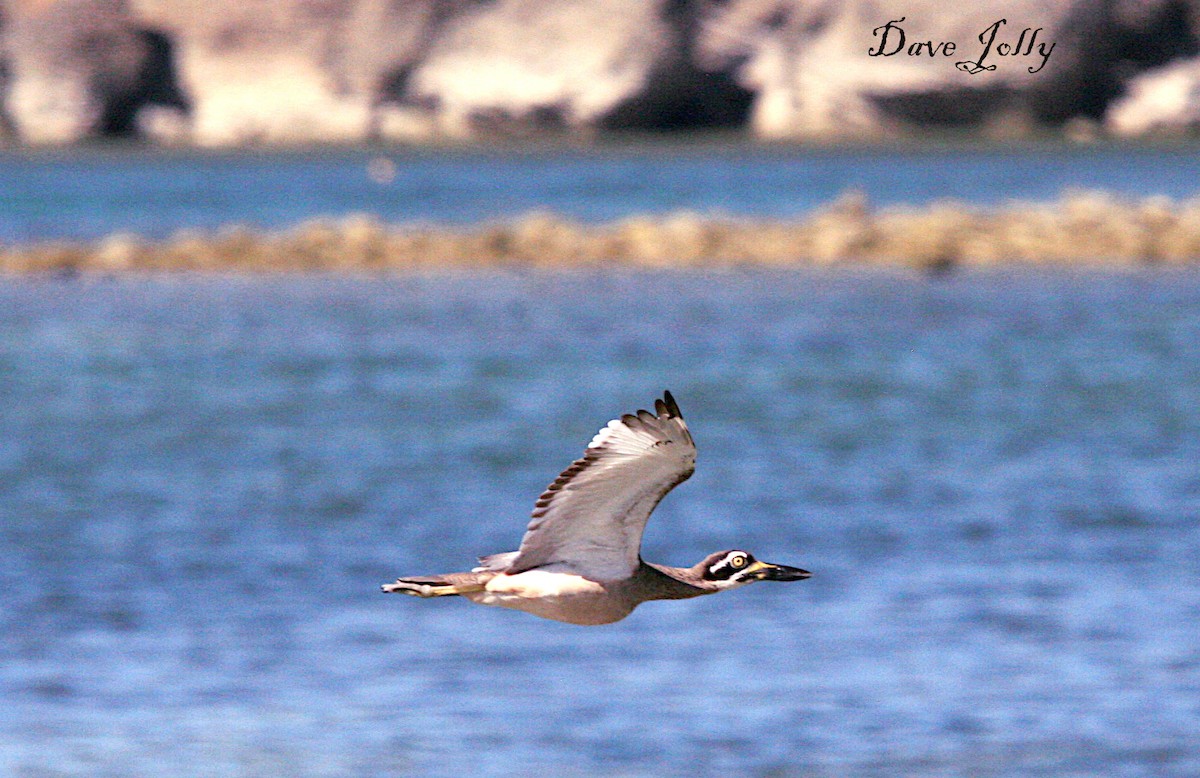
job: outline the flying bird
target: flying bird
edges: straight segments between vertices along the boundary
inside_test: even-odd
[[[611,421],[592,438],[582,457],[574,461],[538,498],[519,550],[482,557],[471,572],[399,578],[381,590],[426,598],[458,595],[478,604],[505,607],[572,624],[597,625],[623,620],[640,603],[652,600],[684,599],[728,590],[757,581],[794,581],[811,577],[807,570],[760,561],[744,550],[714,552],[689,569],[643,562],[639,551],[644,528],[653,510],[665,495],[695,471],[696,444],[670,391],[655,403],[655,412],[640,410]]]

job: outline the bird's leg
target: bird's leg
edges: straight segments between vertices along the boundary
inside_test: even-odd
[[[395,583],[381,585],[381,590],[386,593],[400,593],[425,598],[457,595],[481,591],[485,588],[482,583],[473,581],[456,583],[439,576],[426,577],[403,579],[397,579]]]

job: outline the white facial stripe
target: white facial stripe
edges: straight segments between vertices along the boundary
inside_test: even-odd
[[[709,576],[715,578],[718,572],[732,565],[733,560],[740,558],[744,560],[748,560],[748,556],[745,552],[739,551],[732,551],[725,556],[709,568]],[[732,573],[728,580],[735,580],[741,571]]]
[[[714,574],[728,565],[728,557],[722,559],[715,564],[710,567],[709,573]]]

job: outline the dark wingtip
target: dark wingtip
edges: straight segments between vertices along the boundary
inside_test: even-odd
[[[682,414],[673,396],[669,390],[664,390],[662,401],[657,401],[655,405],[661,405],[661,408],[656,408],[661,416],[664,409],[669,417],[682,418]]]
[[[641,415],[646,411],[640,411],[636,414],[623,414],[620,418],[621,422],[631,429],[636,430],[646,429],[645,421]]]

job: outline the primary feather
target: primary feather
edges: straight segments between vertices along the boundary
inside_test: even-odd
[[[508,567],[509,575],[548,565],[558,565],[594,580],[609,580],[630,577],[639,568],[641,537],[651,512],[672,488],[688,478],[695,469],[695,445],[674,399],[668,391],[655,405],[655,413],[643,410],[612,420],[593,437],[582,457],[573,462],[539,497],[521,545]]]

